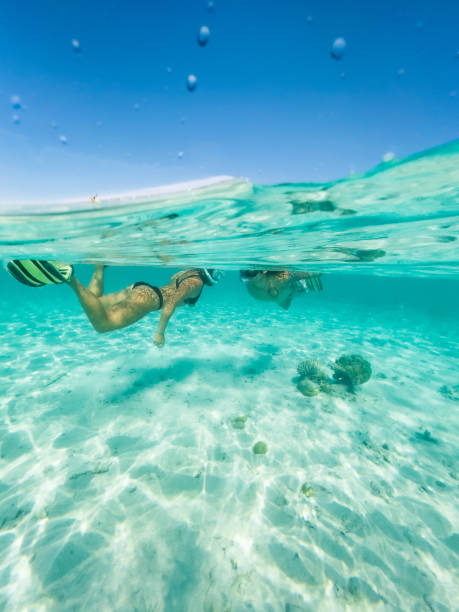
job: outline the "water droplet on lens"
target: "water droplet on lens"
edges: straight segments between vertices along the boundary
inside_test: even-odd
[[[211,0],[210,0],[207,5],[208,11],[211,12],[214,10],[214,2]]]
[[[337,38],[333,43],[331,52],[330,53],[332,58],[338,60],[339,60],[343,57],[346,46],[346,41],[342,38]]]
[[[96,122],[96,127],[101,127],[103,124],[103,122],[99,120],[99,121]]]
[[[138,110],[140,109],[140,105],[139,103],[135,103],[133,106],[133,109],[137,111]]]
[[[10,97],[10,101],[12,105],[13,109],[17,110],[21,109],[22,106],[20,97],[17,95],[13,95]]]
[[[403,76],[405,74],[405,70],[404,68],[400,68],[398,71],[398,76]]]
[[[57,127],[57,123],[54,121],[53,120],[50,124],[50,126],[52,129],[56,129]]]
[[[313,20],[312,16],[308,16],[306,21],[307,21],[308,24],[311,24]]]
[[[196,87],[197,83],[197,78],[195,75],[191,74],[187,77],[187,88],[189,91],[193,91]]]
[[[181,150],[180,152],[178,152],[177,156],[179,159],[183,158],[184,154]]]
[[[13,114],[12,119],[13,123],[16,125],[18,125],[20,122],[20,118],[18,114]]]
[[[68,140],[66,136],[64,135],[60,135],[59,137],[59,141],[64,145],[68,144]]]
[[[383,159],[384,162],[388,162],[392,161],[395,157],[395,154],[392,152],[386,152],[388,153],[384,154]]]
[[[172,73],[172,69],[169,65],[168,67],[167,65],[166,70],[168,73]]]
[[[452,90],[450,93],[451,98],[452,97],[456,97],[457,93],[457,91],[456,90]]]
[[[340,76],[341,79],[344,79],[345,77],[345,73],[343,72],[341,72],[339,76]]]
[[[201,46],[205,46],[207,43],[209,39],[210,35],[210,31],[208,27],[206,26],[202,26],[199,31],[198,38],[198,44]]]
[[[79,40],[75,39],[72,39],[71,42],[72,48],[75,53],[79,53],[81,50],[81,48]]]

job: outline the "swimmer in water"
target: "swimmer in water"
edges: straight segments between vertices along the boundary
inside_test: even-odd
[[[258,300],[274,302],[286,310],[289,308],[294,297],[307,291],[322,291],[323,288],[321,278],[321,274],[316,272],[301,272],[279,271],[261,270],[263,271],[249,270],[241,270],[240,275],[241,281],[244,282],[250,295]]]
[[[11,260],[5,268],[17,280],[29,286],[42,286],[46,284],[55,284],[66,283],[73,289],[95,331],[102,333],[130,326],[151,312],[162,310],[154,338],[154,344],[160,348],[165,344],[165,329],[175,309],[184,305],[194,306],[201,296],[204,285],[213,286],[222,278],[223,272],[214,269],[194,268],[179,272],[173,275],[167,285],[160,287],[153,286],[143,281],[137,282],[118,292],[104,295],[104,265],[97,263],[88,287],[84,286],[77,278],[71,265],[37,260]]]

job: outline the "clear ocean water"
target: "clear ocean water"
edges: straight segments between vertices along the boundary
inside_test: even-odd
[[[158,316],[155,312],[131,327],[100,336],[92,328],[69,286],[27,288],[1,270],[0,317],[0,610],[232,611],[375,610],[449,611],[458,609],[459,361],[459,142],[455,142],[401,161],[388,161],[367,174],[330,183],[257,186],[243,179],[227,179],[159,192],[70,203],[1,205],[0,254],[3,259],[31,257],[74,262],[77,276],[87,284],[94,262],[106,262],[106,293],[140,280],[161,286],[179,269],[204,266],[226,269],[227,275],[216,287],[206,288],[196,308],[179,308],[168,326],[166,347],[159,351],[152,342]],[[289,311],[252,299],[239,279],[239,268],[321,271],[324,290],[296,296]],[[338,384],[312,397],[302,395],[296,386],[298,362],[316,358],[331,379],[330,365],[343,354],[360,354],[371,363],[372,377],[353,392]],[[256,442],[266,443],[266,454],[253,453]]]

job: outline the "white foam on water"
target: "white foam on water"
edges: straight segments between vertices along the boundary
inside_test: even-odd
[[[154,206],[155,201],[161,201],[165,198],[181,197],[188,199],[191,193],[198,193],[206,196],[208,191],[217,194],[219,190],[226,192],[242,184],[246,185],[248,181],[244,179],[236,179],[230,176],[216,176],[207,178],[148,188],[134,190],[127,192],[112,194],[89,194],[85,196],[70,199],[50,201],[46,200],[38,200],[33,202],[23,201],[0,201],[0,213],[10,215],[32,213],[38,214],[95,210],[116,208],[147,203]]]

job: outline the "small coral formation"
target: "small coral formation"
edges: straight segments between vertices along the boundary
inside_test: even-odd
[[[231,424],[234,429],[236,429],[241,430],[245,428],[245,424],[247,420],[247,415],[242,415],[244,416],[239,416],[232,419]]]
[[[322,369],[319,362],[314,359],[307,359],[300,362],[297,367],[297,371],[300,378],[297,384],[297,388],[303,395],[311,397],[317,395],[322,391],[328,394],[331,390],[331,387],[329,383],[329,379],[326,374]]]
[[[309,379],[315,382],[320,382],[327,379],[326,375],[321,368],[319,362],[314,359],[306,359],[299,363],[297,367],[297,371],[300,377]]]
[[[298,390],[304,395],[310,397],[318,395],[320,391],[320,388],[318,384],[311,380],[306,378],[301,378],[297,385]]]
[[[253,453],[257,455],[262,454],[266,454],[268,449],[266,443],[262,441],[258,441],[253,447]]]
[[[437,444],[440,442],[435,438],[433,437],[430,431],[426,429],[424,432],[416,432],[415,435],[415,439],[422,441],[430,442],[431,443]]]
[[[439,389],[439,392],[445,397],[453,401],[459,401],[459,385],[454,385],[450,386],[444,385]]]
[[[310,498],[308,497],[312,497],[314,494],[312,487],[305,482],[301,487],[301,491],[304,496]]]
[[[360,355],[355,354],[353,355],[344,355],[338,358],[332,366],[334,379],[338,382],[347,386],[349,390],[354,390],[357,385],[363,384],[371,378],[372,372],[370,363]]]
[[[321,392],[328,394],[332,393],[332,387],[329,381],[327,380],[323,380],[325,381],[320,382],[319,387]]]

